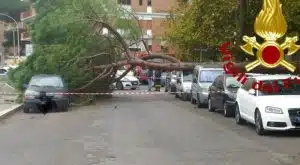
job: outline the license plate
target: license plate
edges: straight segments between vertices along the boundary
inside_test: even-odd
[[[133,84],[136,85],[138,84],[134,82]]]
[[[296,123],[300,123],[300,117],[295,117],[295,121]]]

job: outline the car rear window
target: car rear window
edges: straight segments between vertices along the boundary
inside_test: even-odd
[[[30,81],[29,86],[47,87],[57,87],[61,88],[64,87],[62,79],[59,77],[35,77]]]

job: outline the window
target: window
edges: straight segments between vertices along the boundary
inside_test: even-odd
[[[34,79],[33,77],[29,84],[29,86],[48,87],[60,87],[60,88],[64,87],[64,84],[62,79],[58,77],[35,77]]]
[[[259,96],[270,95],[300,95],[300,84],[296,83],[290,83],[288,87],[284,87],[284,80],[282,79],[278,79],[276,80],[266,80],[262,81],[262,85],[261,90],[258,90],[258,94]],[[278,91],[275,91],[274,85],[275,81],[277,83]],[[270,91],[269,91],[265,88],[269,85],[271,87]]]
[[[223,70],[205,70],[200,72],[200,77],[199,82],[202,83],[212,83],[216,78],[218,76],[222,74],[223,74]]]
[[[238,80],[234,77],[227,77],[226,80],[225,84],[227,88],[239,88],[241,85],[241,83],[237,81]]]
[[[139,0],[139,5],[142,6],[143,4],[143,0]]]
[[[131,0],[118,0],[118,4],[127,5],[131,5]]]
[[[147,4],[148,6],[152,6],[152,0],[148,0]]]

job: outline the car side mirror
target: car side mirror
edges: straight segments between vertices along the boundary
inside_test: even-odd
[[[254,89],[250,89],[248,92],[249,94],[253,95],[257,94],[256,93]]]

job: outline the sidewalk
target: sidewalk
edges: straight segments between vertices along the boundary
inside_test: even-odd
[[[16,103],[16,101],[17,95],[4,95],[0,94],[0,118],[7,115],[12,113],[20,109],[21,104]],[[14,93],[17,91],[11,87],[3,82],[0,82],[0,92],[10,92]]]

